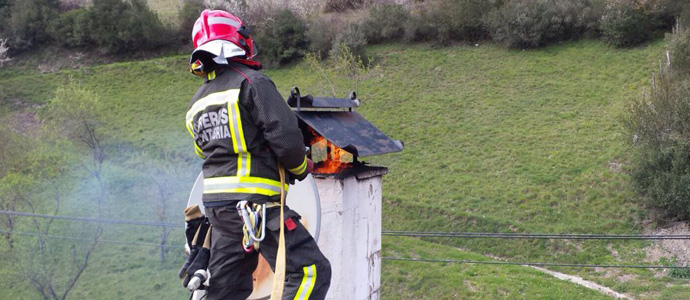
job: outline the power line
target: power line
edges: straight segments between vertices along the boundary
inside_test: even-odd
[[[586,264],[552,263],[530,262],[491,261],[460,260],[450,259],[409,258],[395,257],[382,257],[382,260],[395,261],[427,262],[444,263],[472,264],[495,265],[537,266],[544,267],[569,267],[592,268],[625,268],[648,269],[688,269],[690,267],[676,266],[650,265],[608,265]],[[95,241],[92,239],[64,236],[46,235],[35,233],[0,230],[0,233],[9,233],[18,235],[42,237],[78,241]],[[126,245],[139,246],[174,248],[180,248],[179,246],[169,245],[163,245],[152,243],[136,242],[132,242],[98,239],[98,242]]]
[[[664,240],[668,239],[681,240],[690,240],[690,235],[650,235],[628,234],[617,235],[611,234],[553,234],[531,233],[480,233],[462,232],[426,232],[404,231],[382,231],[382,235],[389,236],[427,237],[439,237],[462,238],[489,238],[512,239],[575,239],[586,240],[590,239],[605,240]]]
[[[32,232],[21,232],[4,230],[0,230],[0,233],[7,233],[19,235],[29,236],[44,237],[48,238],[69,240],[78,241],[86,241],[93,242],[94,239],[81,238],[77,237],[63,236],[50,235],[40,234]],[[160,247],[162,246],[154,243],[132,242],[120,241],[110,240],[98,239],[98,242],[127,245],[143,246]],[[181,248],[180,246],[166,245],[161,245],[164,247],[169,248]]]
[[[608,265],[586,264],[551,263],[527,262],[494,261],[483,261],[465,260],[443,259],[410,258],[394,257],[382,257],[382,260],[397,261],[428,262],[452,263],[465,264],[503,265],[531,266],[550,267],[570,267],[593,268],[626,268],[649,269],[688,269],[690,266],[686,267],[680,266],[645,265]]]
[[[0,215],[8,215],[23,216],[32,217],[47,218],[67,220],[76,221],[87,222],[106,223],[115,224],[138,225],[148,226],[165,227],[173,227],[182,228],[185,226],[181,223],[173,223],[159,222],[143,221],[129,220],[107,219],[98,218],[90,217],[80,217],[72,216],[56,215],[38,214],[14,211],[0,210]]]
[[[512,239],[544,239],[599,240],[690,240],[690,235],[668,235],[622,234],[556,234],[534,233],[500,233],[478,232],[433,232],[411,231],[382,231],[382,235],[389,236],[424,237],[449,238],[477,238]],[[8,215],[58,219],[74,221],[116,224],[179,228],[185,227],[182,223],[173,223],[144,221],[113,219],[106,219],[90,217],[83,217],[56,215],[38,214],[23,212],[0,210],[0,215]]]

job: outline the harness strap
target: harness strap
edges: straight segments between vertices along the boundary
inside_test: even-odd
[[[284,211],[285,191],[284,187],[285,179],[285,170],[281,163],[279,165],[279,172],[281,184],[280,220],[280,227],[279,244],[277,252],[273,287],[270,300],[278,300],[282,298],[286,274],[286,253],[284,225]]]

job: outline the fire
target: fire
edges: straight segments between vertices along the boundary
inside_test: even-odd
[[[313,172],[319,174],[332,174],[341,172],[350,167],[354,159],[352,154],[338,147],[311,129],[310,127],[309,129],[313,137],[310,142],[311,150],[311,158],[315,164]]]

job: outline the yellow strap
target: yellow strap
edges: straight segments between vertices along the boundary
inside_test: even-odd
[[[279,166],[279,172],[281,184],[280,220],[280,226],[279,243],[276,258],[274,281],[270,300],[281,300],[283,292],[286,274],[285,266],[286,262],[285,236],[284,229],[284,211],[285,191],[284,187],[285,179],[285,171],[281,163]]]

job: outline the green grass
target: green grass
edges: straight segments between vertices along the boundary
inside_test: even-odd
[[[461,46],[433,49],[420,45],[386,45],[367,48],[378,67],[371,78],[361,83],[358,94],[364,103],[358,111],[391,137],[405,141],[404,152],[364,160],[391,168],[384,180],[384,229],[389,230],[495,232],[606,233],[640,233],[644,213],[636,203],[626,171],[631,152],[617,120],[629,98],[640,94],[664,49],[661,41],[633,50],[612,49],[597,41],[569,42],[533,51],[508,51],[490,44],[477,47]],[[106,130],[114,164],[107,170],[118,191],[107,205],[112,218],[147,219],[154,215],[154,208],[145,204],[153,195],[138,178],[144,175],[122,168],[122,152],[146,150],[188,153],[190,159],[175,163],[195,165],[188,176],[192,179],[199,161],[193,158],[190,139],[183,126],[183,113],[200,80],[186,73],[186,56],[174,56],[142,61],[117,63],[47,74],[17,68],[0,70],[0,105],[13,108],[14,98],[26,103],[46,103],[55,87],[69,79],[78,80],[99,93],[110,114]],[[600,295],[523,267],[483,266],[384,261],[383,298],[457,298],[594,299]],[[563,241],[547,240],[408,239],[385,237],[384,256],[406,255],[422,257],[465,259],[488,259],[482,254],[498,256],[508,260],[575,263],[636,264],[645,261],[644,242]],[[168,262],[159,264],[156,249],[103,245],[74,292],[74,298],[134,299],[168,299],[185,295],[174,276],[183,258],[180,251],[173,251]],[[581,276],[643,299],[649,298],[680,299],[690,297],[687,279],[675,279],[647,270],[606,270],[555,268],[560,271]],[[319,74],[308,74],[299,63],[287,69],[267,71],[284,95],[296,84],[306,94]],[[106,229],[106,238],[156,242],[157,231],[111,226]],[[171,218],[176,218],[184,203],[182,194],[171,209]],[[79,213],[75,203],[65,209],[66,214]],[[178,242],[181,231],[172,234]],[[633,278],[627,281],[618,280],[625,276]]]

